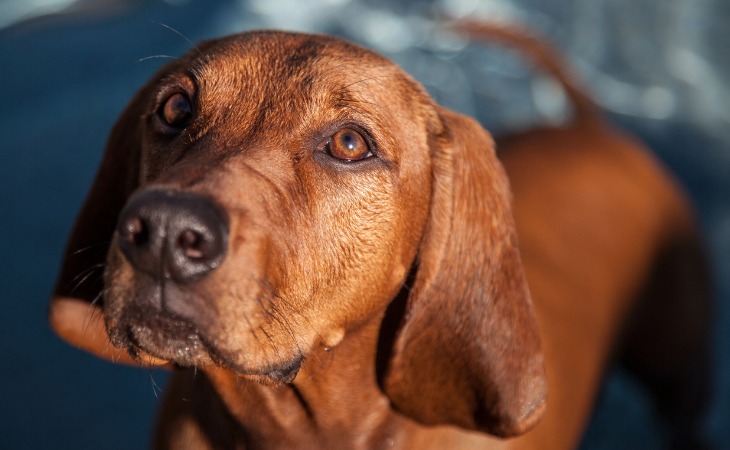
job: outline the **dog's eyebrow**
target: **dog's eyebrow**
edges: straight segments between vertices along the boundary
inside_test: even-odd
[[[377,75],[360,79],[357,81],[351,83],[342,87],[341,90],[346,90],[351,87],[361,83],[364,83],[385,78],[394,78],[398,76],[397,74],[386,74],[384,75]]]
[[[366,92],[364,96],[358,90],[366,90],[368,84],[375,83],[378,88],[382,88],[379,84],[384,80],[398,78],[400,74],[392,73],[369,76],[365,76],[335,89],[333,93],[334,101],[336,107],[350,107],[367,104],[372,106],[382,111],[385,111],[385,105],[368,99],[372,98],[371,92]]]

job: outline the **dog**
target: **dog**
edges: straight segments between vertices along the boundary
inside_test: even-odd
[[[574,106],[574,117],[561,127],[536,129],[495,141],[475,120],[438,106],[418,83],[385,57],[335,37],[271,31],[249,32],[202,43],[185,56],[166,65],[134,97],[112,130],[101,166],[73,230],[50,306],[50,321],[54,331],[71,344],[113,361],[174,369],[155,435],[155,448],[407,448],[515,448],[566,449],[577,445],[591,412],[605,367],[618,358],[651,386],[674,429],[677,446],[692,442],[704,396],[709,292],[701,242],[687,198],[646,149],[605,122],[550,48],[510,28],[464,23],[461,32],[514,45],[562,84]]]

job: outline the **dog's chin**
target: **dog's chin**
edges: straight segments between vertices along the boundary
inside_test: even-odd
[[[142,320],[137,317],[120,321],[108,320],[107,325],[111,342],[118,348],[126,349],[134,358],[146,365],[158,365],[166,363],[171,363],[181,366],[190,367],[195,366],[200,367],[214,364],[214,358],[198,331],[195,327],[185,321],[172,317],[168,317],[158,314],[150,314]]]
[[[230,371],[243,378],[265,384],[274,384],[291,383],[298,373],[305,358],[299,354],[283,361],[274,363],[268,361],[254,367],[243,366],[233,358],[227,357],[225,352],[217,349],[210,345],[196,327],[183,319],[149,311],[129,314],[122,320],[108,320],[107,325],[111,342],[118,348],[126,349],[139,363],[148,366],[157,366],[171,363],[178,366],[203,368],[209,366],[216,366]]]

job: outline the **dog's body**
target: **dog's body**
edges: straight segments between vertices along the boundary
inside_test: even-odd
[[[293,34],[250,33],[206,44],[167,68],[137,95],[115,128],[99,175],[77,224],[51,310],[53,327],[67,340],[109,359],[128,359],[127,350],[143,363],[197,367],[176,370],[163,407],[156,442],[158,448],[568,448],[576,446],[591,409],[602,373],[621,336],[635,351],[622,353],[644,379],[660,382],[671,406],[700,409],[701,400],[685,401],[695,375],[683,369],[701,361],[706,315],[702,263],[691,214],[681,194],[648,153],[601,122],[583,98],[577,98],[576,118],[563,128],[539,130],[499,142],[500,157],[510,181],[513,200],[487,134],[475,122],[435,106],[419,86],[389,62],[369,52],[331,38]],[[70,280],[106,259],[105,275],[75,286]],[[105,327],[90,319],[87,304],[98,300],[102,292]],[[647,362],[656,347],[655,338],[673,350]],[[115,235],[111,247],[77,253]],[[687,430],[677,439],[688,439],[694,424],[686,418]],[[628,329],[622,325],[631,311],[637,319]],[[647,298],[637,312],[634,299]],[[658,315],[662,334],[652,329]]]

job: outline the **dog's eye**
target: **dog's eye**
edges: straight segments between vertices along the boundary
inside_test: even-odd
[[[181,93],[175,93],[165,100],[159,112],[160,116],[165,123],[171,127],[176,128],[185,128],[191,119],[193,114],[192,107],[190,100],[187,96]]]
[[[338,159],[349,161],[355,161],[362,160],[372,155],[367,140],[358,132],[350,128],[343,128],[333,135],[328,142],[326,148],[330,155]]]

